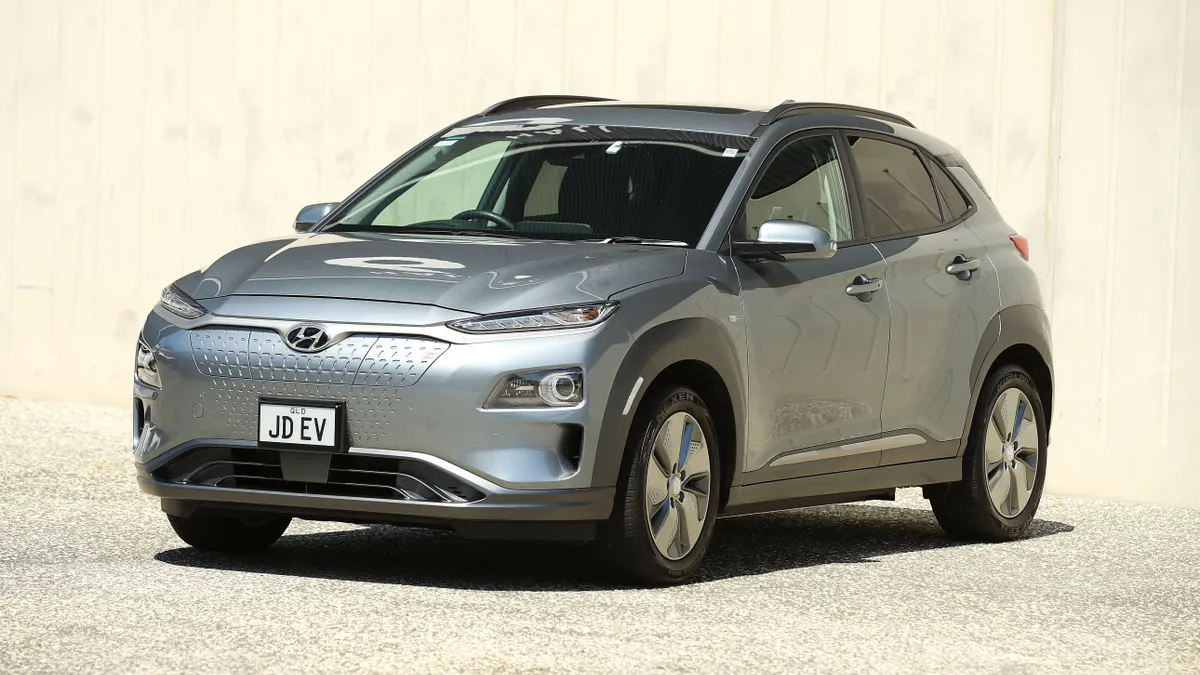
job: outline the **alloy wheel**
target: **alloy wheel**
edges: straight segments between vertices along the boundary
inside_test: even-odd
[[[1037,476],[1040,451],[1038,420],[1027,396],[1016,387],[1003,390],[993,407],[984,440],[985,459],[984,466],[991,503],[998,513],[1005,518],[1015,518],[1022,512],[1032,496]]]
[[[709,449],[704,432],[693,416],[685,412],[676,412],[668,417],[657,432],[646,472],[645,499],[645,512],[651,535],[658,552],[669,560],[679,560],[688,554],[699,540],[708,516],[711,489]]]

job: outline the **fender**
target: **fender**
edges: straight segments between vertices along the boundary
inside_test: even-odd
[[[961,438],[957,456],[961,457],[968,443],[971,424],[984,381],[998,358],[1005,350],[1018,345],[1027,345],[1037,352],[1045,364],[1049,375],[1050,391],[1045,393],[1044,407],[1050,412],[1053,408],[1053,369],[1049,320],[1041,306],[1027,304],[1005,307],[989,322],[972,363],[971,375],[972,383],[972,397]],[[1050,423],[1048,418],[1047,429]]]
[[[593,478],[593,486],[609,487],[617,484],[625,453],[625,448],[632,423],[644,397],[658,376],[671,365],[685,361],[700,361],[712,367],[723,381],[731,399],[734,422],[734,457],[730,473],[737,475],[722,477],[728,487],[731,478],[740,482],[740,468],[743,454],[744,404],[743,379],[734,347],[728,333],[714,321],[704,318],[684,318],[657,325],[640,335],[626,354],[619,368],[607,400]],[[639,377],[643,380],[626,412],[627,403]]]

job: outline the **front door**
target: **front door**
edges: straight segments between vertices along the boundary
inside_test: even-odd
[[[743,470],[748,473],[764,469],[771,478],[874,467],[881,455],[868,444],[855,447],[854,440],[877,437],[881,430],[881,414],[888,355],[889,315],[887,292],[882,286],[886,263],[874,246],[862,242],[862,233],[852,220],[839,144],[832,135],[815,134],[787,142],[769,162],[745,206],[740,225],[732,232],[736,239],[754,239],[760,224],[771,219],[791,219],[826,228],[840,245],[831,259],[736,262],[743,288],[749,367],[746,452]]]

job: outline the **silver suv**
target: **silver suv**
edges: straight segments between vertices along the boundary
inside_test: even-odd
[[[829,503],[892,498],[897,487],[921,486],[943,528],[954,537],[994,541],[1019,537],[1034,517],[1044,482],[1053,386],[1049,334],[1026,244],[1004,221],[962,155],[896,115],[846,105],[786,102],[770,109],[623,103],[585,97],[547,96],[506,100],[432,135],[338,204],[307,206],[295,221],[296,234],[239,248],[169,286],[145,322],[136,351],[133,430],[138,483],[160,501],[179,537],[197,548],[244,551],[268,547],[294,518],[450,528],[467,537],[592,540],[624,578],[649,585],[681,582],[698,572],[718,517]]]

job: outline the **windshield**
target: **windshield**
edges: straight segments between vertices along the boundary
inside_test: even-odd
[[[709,133],[591,125],[570,125],[568,120],[551,118],[490,122],[456,128],[402,163],[349,205],[330,231],[444,232],[450,234],[511,236],[550,239],[585,239],[662,240],[696,245],[753,139]]]

